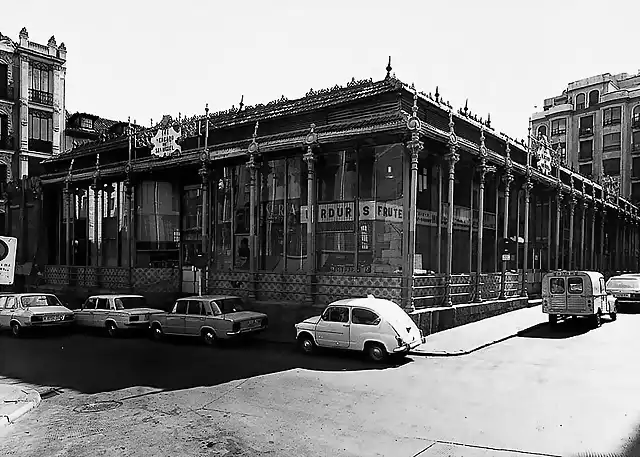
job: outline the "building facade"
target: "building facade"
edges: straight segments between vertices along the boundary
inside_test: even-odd
[[[121,135],[87,143],[45,161],[44,190],[49,246],[44,288],[83,299],[87,293],[103,290],[133,291],[147,295],[155,306],[166,306],[178,295],[202,292],[242,294],[257,303],[290,303],[293,309],[321,306],[334,299],[370,294],[394,300],[408,309],[422,309],[474,302],[495,308],[501,303],[526,303],[527,294],[535,291],[543,271],[556,268],[589,268],[612,271],[636,269],[638,254],[638,211],[630,202],[558,163],[543,142],[527,145],[512,141],[465,110],[456,112],[439,96],[419,92],[389,74],[381,81],[364,80],[309,93],[299,100],[286,99],[178,120],[165,116],[160,124],[147,129],[128,125]]]
[[[43,232],[42,189],[39,177],[42,172],[41,161],[62,152],[65,127],[65,83],[67,50],[63,42],[59,46],[53,35],[45,45],[30,41],[28,32],[24,27],[19,34],[19,40],[15,42],[0,33],[0,183],[2,196],[0,229],[3,234],[18,237],[17,270],[17,283],[23,282],[25,274],[30,276],[33,264],[39,259],[45,259],[47,250],[46,239]]]
[[[560,96],[545,99],[543,111],[532,114],[532,123],[534,134],[546,136],[554,149],[558,150],[562,161],[583,175],[601,182],[609,181],[619,188],[620,194],[636,203],[640,200],[640,74],[632,75],[625,73],[613,75],[606,73],[570,83]]]

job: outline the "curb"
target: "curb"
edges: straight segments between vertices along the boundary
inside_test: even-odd
[[[28,412],[35,408],[39,405],[41,401],[41,397],[39,393],[32,389],[28,389],[28,391],[24,390],[22,392],[28,392],[27,400],[24,404],[8,415],[4,415],[0,416],[0,428],[7,426],[11,424],[17,419],[24,415]]]
[[[467,350],[435,352],[429,352],[409,351],[409,355],[429,357],[451,357],[467,355],[485,348],[499,343],[523,334],[532,330],[537,329],[546,324],[546,322],[541,322],[525,329],[520,330],[513,334],[507,336],[484,344]]]

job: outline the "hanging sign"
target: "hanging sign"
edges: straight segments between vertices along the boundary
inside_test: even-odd
[[[151,139],[151,146],[152,144],[151,154],[161,158],[181,153],[181,146],[177,142],[181,135],[181,128],[179,127],[167,126],[169,127],[158,129],[155,134]]]

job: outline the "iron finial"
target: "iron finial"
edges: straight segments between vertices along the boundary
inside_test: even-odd
[[[392,69],[391,64],[391,56],[389,56],[388,63],[386,70],[387,74],[386,75],[386,79],[390,78]]]

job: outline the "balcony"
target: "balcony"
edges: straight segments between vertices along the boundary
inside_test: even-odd
[[[581,137],[592,136],[593,134],[593,129],[594,128],[590,127],[579,128],[579,136]]]
[[[640,117],[636,117],[632,118],[632,128],[636,129],[640,129]]]
[[[603,148],[603,152],[621,151],[621,145],[619,144],[612,144],[610,145],[604,145]]]
[[[29,139],[28,148],[31,151],[52,154],[52,142],[48,141],[41,140],[35,139]]]
[[[640,152],[640,143],[632,143],[631,148],[632,152]]]
[[[619,118],[612,118],[608,119],[604,119],[603,122],[603,126],[617,125],[621,124],[621,119]]]
[[[29,89],[29,101],[31,102],[49,106],[53,106],[53,94],[48,92],[41,91],[33,89]]]
[[[562,135],[566,133],[566,128],[561,128],[557,129],[552,129],[551,132],[551,136],[555,136]]]

